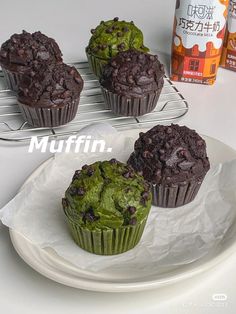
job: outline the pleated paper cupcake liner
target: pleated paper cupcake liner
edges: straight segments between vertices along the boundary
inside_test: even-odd
[[[174,186],[156,185],[152,185],[152,204],[158,207],[170,208],[174,208],[185,205],[193,201],[197,194],[199,190],[202,183],[202,181],[191,181],[184,185],[181,185],[181,184]]]
[[[4,75],[5,81],[6,79],[7,87],[11,90],[17,92],[18,92],[18,83],[20,79],[21,75],[17,74],[6,69],[2,67],[2,71]]]
[[[75,242],[78,246],[86,251],[99,255],[114,255],[123,253],[130,250],[136,246],[139,242],[142,236],[146,223],[147,218],[135,226],[125,226],[114,229],[107,230],[91,231],[87,229],[80,227],[78,223],[70,218],[65,209],[64,209],[67,219],[67,223],[70,230],[72,236]]]
[[[77,99],[73,101],[60,108],[58,107],[53,108],[39,107],[32,107],[19,102],[18,103],[20,110],[25,120],[31,125],[35,127],[54,127],[66,124],[73,120],[75,118],[78,108],[79,103],[79,99]]]
[[[99,78],[101,76],[104,65],[106,65],[108,61],[100,59],[93,56],[87,52],[87,50],[86,49],[86,53],[88,61],[90,68],[95,75]]]
[[[159,99],[162,87],[155,92],[153,93],[148,94],[140,98],[129,98],[125,96],[116,94],[112,92],[109,91],[103,87],[102,86],[102,91],[104,98],[105,104],[105,108],[110,110],[114,113],[121,116],[131,116],[136,117],[144,115],[154,110],[157,104],[158,100]]]

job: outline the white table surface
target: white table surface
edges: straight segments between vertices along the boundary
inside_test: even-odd
[[[164,289],[130,294],[110,294],[81,291],[63,286],[49,280],[37,273],[28,266],[18,257],[11,244],[7,228],[0,224],[0,313],[16,314],[21,313],[30,314],[63,313],[97,313],[136,313],[165,313],[201,313],[214,314],[223,313],[232,314],[236,312],[236,254],[232,256],[224,263],[209,272],[187,281]],[[63,50],[66,60],[81,60],[85,58],[83,51],[88,39],[88,30],[100,20],[115,16],[119,16],[126,19],[132,19],[143,29],[147,44],[154,50],[169,51],[174,7],[175,0],[149,0],[140,2],[133,0],[120,0],[113,4],[107,0],[101,0],[96,2],[80,0],[36,1],[25,0],[17,1],[8,0],[1,4],[1,24],[0,42],[5,41],[12,33],[21,31],[22,28],[32,31],[39,29],[56,38]],[[220,69],[217,82],[213,87],[178,83],[178,87],[189,102],[190,108],[189,114],[181,120],[181,124],[185,124],[201,133],[217,138],[236,149],[236,103],[234,94],[236,86],[236,73]],[[42,161],[48,158],[49,154],[35,153],[31,154],[27,153],[28,146],[10,147],[1,142],[0,147],[0,207],[12,198],[26,178]],[[212,294],[223,293],[229,297],[225,303],[212,301]]]

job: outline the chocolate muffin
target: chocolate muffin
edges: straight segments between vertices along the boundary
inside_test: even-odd
[[[23,76],[19,84],[18,102],[21,111],[26,121],[31,125],[37,127],[53,127],[65,124],[69,122],[75,117],[78,107],[80,96],[83,86],[83,81],[76,68],[67,65],[63,63],[58,63],[49,65],[43,63],[39,68],[38,65],[32,67],[31,71]]]
[[[140,51],[145,52],[149,51],[149,49],[143,45],[143,35],[140,29],[137,28],[133,22],[119,21],[118,16],[112,20],[106,21],[102,21],[96,28],[91,30],[92,35],[89,42],[86,52],[90,66],[93,72],[99,77],[100,77],[103,66],[113,57],[117,55],[119,52],[128,50],[134,48]]]
[[[48,37],[40,32],[30,33],[24,31],[20,34],[15,34],[11,36],[11,38],[2,44],[0,52],[0,63],[10,89],[17,91],[18,89],[18,82],[22,75],[31,68],[32,62],[37,62],[56,63],[62,61],[62,54],[57,44],[54,39]]]
[[[103,70],[100,80],[105,101],[106,108],[111,110],[118,115],[127,116],[140,116],[150,112],[155,108],[161,92],[164,82],[164,67],[159,61],[157,56],[132,49],[124,52],[121,52],[110,60]]]
[[[142,235],[151,206],[151,196],[150,185],[146,183],[143,177],[134,172],[132,168],[114,159],[108,161],[96,162],[91,165],[84,165],[81,170],[77,170],[74,175],[71,183],[65,194],[65,198],[62,201],[63,208],[66,216],[68,225],[74,240],[81,248],[92,253],[103,255],[110,255],[122,253],[131,249],[139,242]]]
[[[184,205],[190,202],[195,198],[207,172],[210,166],[206,151],[206,144],[203,138],[194,131],[185,126],[173,125],[168,126],[158,125],[145,133],[140,133],[139,139],[135,142],[134,151],[127,162],[131,166],[148,181],[152,184],[153,200],[154,205],[162,207],[176,207]]]

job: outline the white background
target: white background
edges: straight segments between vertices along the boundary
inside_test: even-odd
[[[232,314],[236,312],[236,255],[232,257],[214,270],[195,279],[161,290],[131,294],[108,294],[87,292],[61,286],[39,275],[23,262],[17,255],[11,245],[7,229],[0,224],[0,313],[14,314],[19,313],[31,314],[64,313],[104,313],[133,313],[137,314],[142,313],[201,313],[214,314],[223,313]],[[122,19],[133,20],[143,31],[145,38],[145,44],[155,51],[158,50],[170,54],[171,37],[175,0],[147,0],[143,1],[127,0],[112,1],[104,0],[96,1],[76,0],[37,0],[14,0],[0,0],[0,42],[7,40],[12,33],[19,32],[23,29],[31,32],[39,30],[56,39],[64,54],[65,61],[85,60],[84,50],[90,35],[89,30],[94,27],[100,20],[104,20],[118,16]],[[235,91],[236,73],[220,69],[217,82],[213,87],[193,85],[178,83],[178,87],[189,101],[191,112],[180,122],[196,129],[198,132],[218,138],[236,149],[236,110]],[[32,155],[27,153],[27,147],[8,147],[1,141],[0,146],[0,206],[4,205],[17,191],[25,179],[40,162],[46,159],[47,155],[36,153]],[[226,305],[211,301],[214,293],[224,293],[229,296]]]

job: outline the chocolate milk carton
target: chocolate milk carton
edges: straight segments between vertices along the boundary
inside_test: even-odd
[[[230,3],[228,17],[227,28],[225,37],[224,41],[223,50],[221,61],[221,66],[228,69],[235,71],[236,71],[236,0],[230,0]]]
[[[174,26],[172,49],[171,72],[171,79],[175,81],[180,81],[184,82],[205,84],[210,85],[214,83],[216,79],[217,71],[220,61],[222,50],[223,42],[226,26],[226,22],[229,0],[177,0],[176,7]]]

